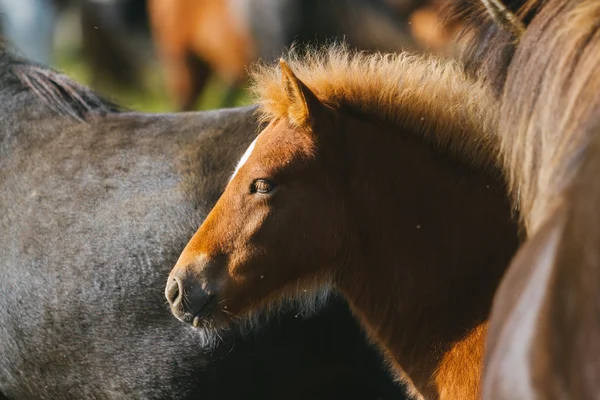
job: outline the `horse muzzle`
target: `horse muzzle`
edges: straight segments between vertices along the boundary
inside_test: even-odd
[[[179,269],[172,272],[168,280],[165,291],[165,295],[169,303],[172,313],[179,319],[196,327],[200,324],[202,318],[209,314],[216,302],[217,296],[217,289],[212,285],[201,282],[193,278],[185,270]]]

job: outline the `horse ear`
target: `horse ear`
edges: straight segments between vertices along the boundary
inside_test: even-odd
[[[290,106],[288,110],[288,116],[294,124],[299,126],[307,124],[313,129],[317,125],[321,118],[325,117],[325,107],[316,96],[294,73],[284,60],[280,58],[280,66],[282,74],[283,85],[290,100]]]

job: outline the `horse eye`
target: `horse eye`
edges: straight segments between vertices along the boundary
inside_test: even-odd
[[[251,193],[268,194],[275,189],[276,185],[274,183],[264,179],[257,179],[252,183],[251,188]]]

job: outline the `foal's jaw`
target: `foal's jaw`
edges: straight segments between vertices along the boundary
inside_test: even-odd
[[[227,271],[228,267],[224,265],[216,266],[216,261],[200,255],[195,262],[175,267],[169,277],[165,293],[171,307],[172,313],[180,320],[202,330],[205,335],[228,327],[233,323],[242,328],[255,328],[264,317],[291,308],[298,311],[298,315],[307,316],[315,312],[325,304],[333,286],[331,277],[319,273],[294,280],[291,284],[266,290],[262,293],[248,292],[248,288],[255,288],[260,285],[259,281],[268,281],[267,274],[254,278],[250,277],[241,284],[229,276],[215,279],[212,273],[202,273],[207,270],[218,270]]]

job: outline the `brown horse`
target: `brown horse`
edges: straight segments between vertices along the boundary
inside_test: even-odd
[[[509,26],[503,32],[494,28],[491,37],[489,26],[479,20],[472,49],[488,48],[488,56],[477,62],[492,79],[501,96],[499,127],[505,171],[529,239],[511,265],[495,299],[489,333],[484,397],[493,399],[514,398],[597,398],[600,391],[600,306],[598,299],[600,276],[600,217],[597,210],[600,199],[600,70],[600,2],[593,0],[529,0],[509,4],[509,18],[502,18],[501,13],[494,14],[502,26]]]
[[[148,9],[154,41],[164,68],[167,88],[176,102],[177,108],[181,110],[194,110],[197,98],[206,85],[212,71],[218,71],[221,78],[228,84],[234,87],[240,85],[244,79],[247,62],[257,57],[256,44],[248,33],[249,27],[245,25],[243,20],[232,18],[227,0],[205,0],[201,2],[193,0],[148,0]]]
[[[322,54],[312,54],[302,61],[292,57],[291,68],[282,61],[280,69],[260,67],[254,75],[263,117],[269,125],[260,133],[241,160],[222,197],[182,253],[167,282],[166,295],[174,314],[210,337],[234,321],[253,322],[258,310],[275,310],[295,299],[305,311],[313,310],[328,291],[341,292],[370,337],[380,348],[399,378],[409,383],[415,392],[432,399],[476,399],[486,322],[493,292],[518,242],[504,186],[493,161],[496,144],[488,120],[487,94],[478,83],[465,79],[456,63],[405,55],[366,55],[335,49]]]
[[[155,44],[164,68],[167,87],[179,109],[193,109],[210,76],[215,74],[230,87],[221,105],[229,107],[235,99],[236,91],[246,82],[248,66],[258,59],[272,60],[294,42],[303,43],[343,38],[356,48],[384,51],[400,51],[404,49],[427,49],[445,51],[452,36],[449,31],[452,27],[443,25],[437,18],[437,9],[431,0],[410,0],[402,2],[402,7],[380,0],[202,0],[149,0],[149,13]]]

